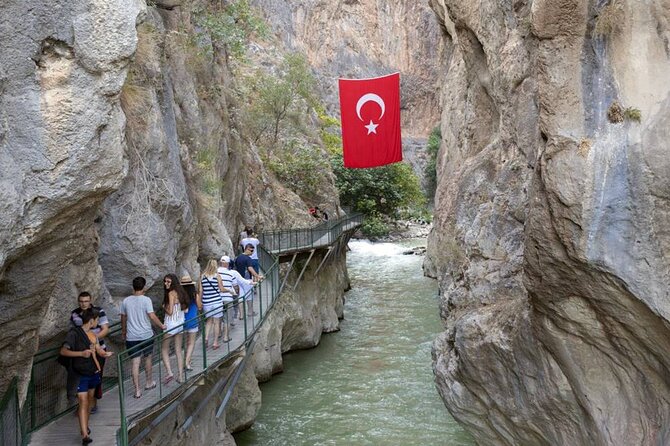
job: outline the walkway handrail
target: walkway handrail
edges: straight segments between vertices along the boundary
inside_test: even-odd
[[[0,403],[0,444],[4,446],[22,446],[24,437],[24,429],[19,405],[17,380],[14,376]]]

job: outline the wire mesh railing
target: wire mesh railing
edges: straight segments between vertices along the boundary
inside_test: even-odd
[[[2,446],[22,446],[24,437],[24,430],[22,423],[18,395],[17,378],[15,377],[11,382],[0,403],[0,438]]]

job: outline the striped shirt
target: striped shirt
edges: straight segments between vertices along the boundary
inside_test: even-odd
[[[242,286],[246,284],[248,285],[253,283],[252,281],[245,279],[235,270],[230,270],[222,267],[218,267],[218,272],[222,280],[223,287],[229,290],[232,290],[234,285]],[[221,295],[225,298],[232,298],[232,294],[229,292],[225,292]]]
[[[221,295],[218,286],[218,282],[217,275],[209,277],[203,275],[201,279],[202,291],[202,303],[207,306],[212,305],[221,304]]]

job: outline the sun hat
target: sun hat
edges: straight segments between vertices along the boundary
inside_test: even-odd
[[[194,284],[194,283],[191,278],[190,275],[186,274],[182,276],[180,280],[181,285],[190,285]]]

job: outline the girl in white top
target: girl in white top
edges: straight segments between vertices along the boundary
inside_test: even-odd
[[[185,319],[185,312],[188,308],[190,303],[190,297],[181,285],[175,274],[169,274],[164,277],[164,293],[163,308],[165,311],[164,325],[166,326],[161,348],[161,352],[163,363],[167,373],[163,384],[168,384],[174,377],[171,367],[169,355],[170,340],[174,339],[175,356],[177,357],[178,373],[177,382],[180,383],[184,382],[184,362],[182,346],[183,339],[183,326]]]

